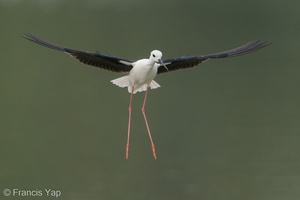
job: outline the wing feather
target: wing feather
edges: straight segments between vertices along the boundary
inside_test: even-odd
[[[259,41],[261,40],[256,40],[243,45],[234,49],[229,50],[217,53],[199,56],[186,56],[168,59],[164,60],[163,63],[167,66],[168,70],[161,66],[158,69],[158,74],[174,71],[176,70],[190,68],[196,66],[205,61],[209,59],[224,58],[239,56],[254,52],[271,44],[265,41],[263,42]]]
[[[129,72],[132,68],[132,61],[122,58],[117,57],[110,55],[106,55],[101,53],[97,51],[94,53],[83,51],[73,49],[53,44],[41,39],[34,35],[30,33],[25,33],[25,36],[21,36],[24,38],[30,41],[45,47],[56,50],[65,52],[65,53],[69,54],[73,57],[85,64],[97,67],[114,72],[122,73],[123,72]]]

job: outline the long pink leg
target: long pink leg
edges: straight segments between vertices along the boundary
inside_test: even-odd
[[[152,148],[153,155],[155,159],[157,158],[156,155],[155,147],[153,142],[150,130],[147,119],[145,112],[145,106],[148,93],[148,88],[147,88],[144,99],[142,109],[142,111],[146,125],[146,126],[150,140]]]
[[[130,134],[131,122],[131,118],[132,106],[132,102],[134,87],[132,87],[132,91],[130,97],[130,101],[128,111],[129,111],[128,124],[128,134],[126,148],[126,159],[128,159],[129,149]]]

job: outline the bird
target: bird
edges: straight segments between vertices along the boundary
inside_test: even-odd
[[[134,61],[110,55],[104,54],[98,51],[94,52],[83,51],[70,48],[54,44],[41,39],[38,37],[30,33],[25,33],[21,37],[42,46],[52,49],[64,52],[84,64],[96,67],[113,72],[120,73],[127,73],[127,75],[121,77],[110,81],[121,88],[127,88],[130,96],[128,111],[127,141],[126,143],[125,156],[127,160],[129,157],[129,150],[131,126],[132,103],[133,95],[139,92],[145,92],[142,108],[142,112],[147,130],[151,145],[153,157],[157,159],[155,147],[152,137],[147,118],[145,108],[149,89],[156,89],[161,87],[154,79],[156,75],[194,67],[205,61],[212,59],[236,57],[254,52],[272,44],[266,41],[255,40],[233,49],[211,54],[199,56],[186,56],[178,57],[162,60],[163,53],[158,50],[151,51],[149,59],[142,59]]]

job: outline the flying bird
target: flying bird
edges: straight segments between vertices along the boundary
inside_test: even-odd
[[[181,69],[191,68],[198,65],[206,60],[220,58],[228,58],[243,55],[254,52],[271,44],[269,42],[257,40],[247,43],[239,47],[229,50],[221,52],[199,56],[185,56],[163,60],[162,59],[162,52],[158,50],[153,50],[150,54],[149,59],[142,59],[135,61],[133,61],[122,58],[104,54],[98,51],[94,52],[83,51],[60,46],[41,39],[30,33],[26,33],[22,37],[30,41],[45,47],[56,50],[65,52],[81,62],[85,64],[97,67],[114,72],[121,73],[127,73],[127,75],[121,77],[110,81],[121,88],[127,87],[130,94],[130,97],[128,113],[128,124],[126,150],[126,159],[128,159],[129,153],[129,147],[131,124],[132,102],[133,94],[145,91],[145,95],[142,107],[142,112],[151,144],[153,155],[155,159],[157,158],[155,148],[149,126],[145,111],[145,107],[149,88],[154,89],[161,87],[154,79],[157,74],[161,74]]]

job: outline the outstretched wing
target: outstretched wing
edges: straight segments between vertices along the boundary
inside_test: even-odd
[[[134,62],[125,59],[109,55],[106,55],[101,53],[97,51],[94,53],[83,51],[73,49],[65,47],[50,43],[39,38],[34,35],[29,33],[25,33],[26,36],[21,36],[24,38],[35,43],[55,50],[62,51],[68,54],[85,64],[97,67],[114,72],[129,72],[132,68],[132,63]]]
[[[167,59],[162,62],[167,66],[168,70],[164,67],[162,67],[162,64],[158,69],[158,74],[169,72],[181,69],[190,68],[196,66],[202,62],[207,60],[209,59],[222,58],[226,58],[243,55],[246,54],[256,51],[269,45],[271,44],[267,42],[262,42],[259,40],[255,41],[253,41],[246,44],[237,48],[218,53],[211,54],[200,56],[186,56],[175,58]]]

